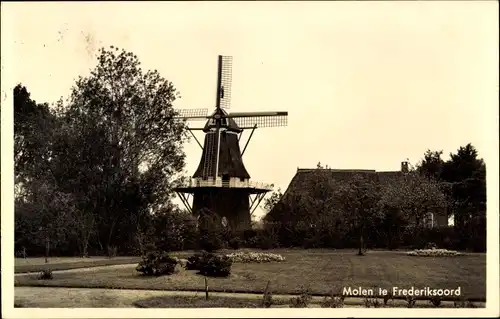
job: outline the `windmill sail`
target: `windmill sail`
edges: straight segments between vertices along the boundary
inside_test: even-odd
[[[264,113],[261,115],[250,113],[246,116],[234,116],[231,114],[228,116],[233,119],[240,128],[244,129],[253,128],[254,126],[259,127],[277,127],[286,126],[288,117],[287,112],[274,112],[274,114],[268,114]]]
[[[175,188],[181,199],[185,199],[184,194],[193,194],[193,203],[191,207],[186,199],[184,203],[195,216],[204,210],[214,211],[219,218],[226,218],[231,229],[238,230],[243,230],[251,228],[251,214],[259,204],[266,193],[271,190],[273,186],[250,181],[250,176],[243,162],[242,157],[256,128],[283,126],[287,125],[288,112],[245,112],[227,113],[231,103],[232,67],[232,58],[228,56],[219,56],[217,74],[215,110],[210,114],[204,109],[176,110],[175,118],[184,121],[207,121],[203,127],[193,128],[186,126],[190,131],[195,130],[204,132],[205,141],[201,143],[195,138],[202,150],[202,157],[190,183],[180,185]],[[243,149],[240,149],[240,141],[241,133],[246,129],[250,129],[251,133]],[[250,206],[250,195],[255,196]]]
[[[175,114],[176,112],[175,118],[182,118],[191,120],[192,119],[205,119],[208,115],[208,109],[204,108],[199,108],[201,109],[175,109]]]
[[[232,71],[232,57],[228,56],[219,56],[218,63],[218,68],[217,91],[217,95],[216,106],[222,108],[230,108],[231,98]]]

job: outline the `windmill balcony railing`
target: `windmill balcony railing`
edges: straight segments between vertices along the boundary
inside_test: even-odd
[[[205,180],[197,179],[190,179],[180,183],[179,187],[189,187],[187,188],[196,187],[213,187],[236,188],[255,188],[260,189],[273,190],[273,185],[259,182],[234,180],[224,181],[221,179],[214,180],[212,179]]]

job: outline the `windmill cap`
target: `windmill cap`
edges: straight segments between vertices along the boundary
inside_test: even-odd
[[[210,118],[206,123],[204,127],[203,131],[206,132],[210,131],[211,128],[215,128],[216,124],[215,120],[228,115],[228,113],[223,109],[218,109],[213,112],[210,116]],[[232,131],[241,132],[242,130],[232,118],[230,118],[226,117],[222,119],[221,128],[225,128]]]

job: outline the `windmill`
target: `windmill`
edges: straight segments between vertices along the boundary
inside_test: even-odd
[[[231,103],[232,57],[219,55],[218,60],[216,98],[215,110],[209,114],[207,109],[191,109],[177,110],[177,118],[188,121],[206,121],[204,127],[188,129],[202,150],[202,156],[198,167],[190,180],[184,182],[174,189],[188,211],[198,218],[202,210],[209,210],[213,213],[222,224],[224,219],[232,230],[243,230],[251,228],[251,216],[259,205],[266,193],[272,190],[272,185],[250,181],[250,177],[243,163],[242,157],[256,128],[286,126],[288,112],[249,112],[227,113]],[[240,148],[240,141],[244,130],[252,130],[242,150]],[[204,134],[204,142],[202,145],[194,133],[201,130]],[[191,206],[190,199],[191,194],[193,198]]]

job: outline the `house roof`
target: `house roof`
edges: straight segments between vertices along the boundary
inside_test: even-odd
[[[377,172],[376,170],[368,169],[333,169],[329,168],[325,169],[318,168],[306,169],[297,168],[297,171],[287,188],[283,194],[282,198],[285,198],[291,191],[307,187],[307,181],[311,178],[313,174],[321,174],[326,177],[336,180],[348,180],[354,178],[354,176],[359,175],[372,178],[378,182],[383,183],[387,183],[396,178],[398,178],[402,175],[402,171],[383,171]],[[272,209],[271,211],[269,215],[272,215]]]

